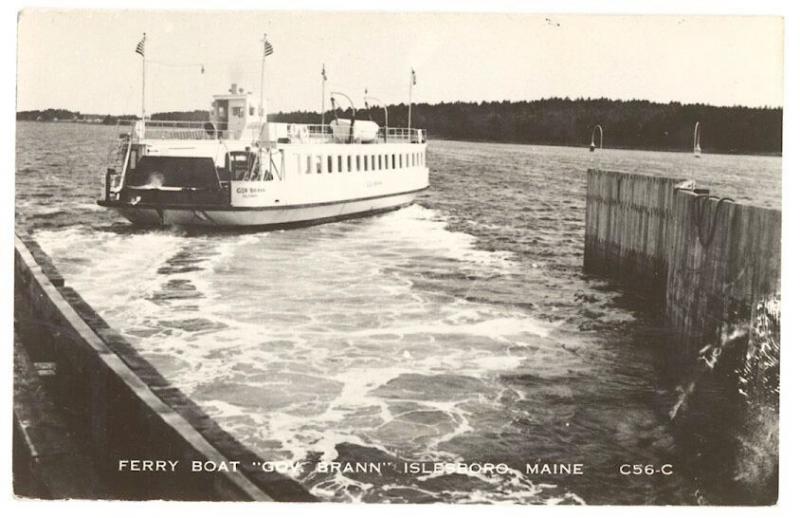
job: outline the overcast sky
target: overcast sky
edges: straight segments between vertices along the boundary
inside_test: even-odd
[[[783,23],[777,17],[691,17],[494,14],[385,14],[257,12],[27,11],[19,16],[17,110],[64,108],[89,113],[137,113],[141,103],[141,58],[134,50],[143,33],[147,31],[147,112],[207,108],[212,94],[224,92],[233,81],[258,95],[263,32],[267,32],[275,53],[267,59],[266,95],[270,111],[299,109],[318,110],[321,102],[320,71],[323,62],[328,72],[328,88],[348,93],[360,107],[365,88],[388,104],[407,101],[409,69],[415,67],[418,81],[414,91],[414,102],[505,100],[528,100],[551,96],[633,98],[661,101],[700,102],[718,105],[783,106]]]

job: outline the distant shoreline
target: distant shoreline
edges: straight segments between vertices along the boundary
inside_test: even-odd
[[[540,142],[500,141],[478,140],[463,140],[440,137],[433,137],[429,136],[427,141],[439,141],[458,142],[482,144],[509,144],[525,146],[537,146],[560,147],[583,149],[588,150],[589,145],[564,144]],[[691,150],[683,148],[634,147],[616,146],[605,146],[602,148],[596,148],[595,153],[605,150],[638,151],[683,153],[692,153]],[[721,151],[711,148],[702,152],[703,155],[722,155],[745,156],[758,156],[782,158],[782,152],[758,152],[733,150],[727,151]]]
[[[584,149],[588,149],[588,145],[575,145],[544,142],[525,142],[515,141],[455,139],[443,137],[429,137],[427,141],[441,141],[486,144],[508,144],[524,146],[545,146]],[[685,153],[691,153],[691,150],[678,148],[607,146],[601,149],[597,148],[595,153],[605,150],[640,151]],[[757,156],[782,158],[782,152],[758,152],[733,150],[723,151],[709,149],[703,151],[703,154],[712,155]],[[85,120],[34,120],[18,119],[17,122],[32,123],[78,124],[82,125],[115,126],[117,122],[108,123],[103,121]]]
[[[779,107],[716,106],[705,104],[690,104],[597,98],[550,97],[536,100],[504,101],[416,103],[412,108],[413,126],[426,129],[429,137],[437,136],[447,140],[587,147],[594,133],[595,143],[607,149],[611,148],[684,152],[691,149],[695,127],[699,123],[702,135],[701,146],[705,152],[740,155],[783,156],[783,109]],[[112,114],[83,113],[64,109],[49,108],[42,110],[17,111],[17,120],[89,120],[93,123],[116,124],[118,120],[136,118],[135,114]],[[409,104],[400,103],[379,107],[373,106],[357,109],[356,117],[404,129],[408,123]],[[303,124],[319,124],[322,114],[318,111],[283,111],[270,113],[270,121]],[[187,121],[208,121],[209,110],[155,111],[149,115],[154,120]],[[323,112],[326,121],[336,117],[349,119],[354,114],[340,108]]]

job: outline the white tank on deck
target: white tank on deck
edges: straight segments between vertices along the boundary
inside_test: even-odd
[[[353,130],[353,140],[357,142],[371,142],[376,140],[378,132],[380,128],[375,122],[364,120],[355,120]],[[351,119],[336,119],[329,124],[333,132],[335,141],[340,142],[346,142],[350,136]]]

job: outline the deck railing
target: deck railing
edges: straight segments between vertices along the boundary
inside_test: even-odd
[[[380,127],[375,135],[365,135],[357,126],[351,138],[349,126],[341,125],[334,128],[329,125],[284,123],[270,122],[270,140],[280,143],[359,143],[363,144],[374,143],[421,143],[427,141],[426,130],[411,128]],[[213,123],[209,121],[182,121],[146,120],[143,125],[137,120],[120,121],[120,125],[129,126],[131,135],[139,139],[166,140],[212,140],[245,139],[258,140],[261,134],[261,126],[252,124],[246,128],[237,132],[228,129],[226,123]]]

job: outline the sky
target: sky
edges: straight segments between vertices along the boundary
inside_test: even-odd
[[[328,75],[327,89],[346,93],[361,107],[364,89],[387,104],[408,102],[410,68],[416,69],[417,83],[413,90],[413,102],[527,100],[557,96],[695,102],[718,105],[783,106],[783,20],[779,17],[753,16],[656,16],[406,13],[354,13],[235,11],[202,12],[95,10],[60,11],[35,9],[22,11],[18,17],[17,80],[17,110],[62,108],[89,113],[138,113],[141,105],[142,58],[133,51],[146,31],[146,103],[148,112],[207,108],[214,93],[224,93],[233,81],[258,96],[263,35],[266,31],[275,53],[266,59],[265,95],[269,111],[319,110],[321,102],[321,67],[324,62]]]

